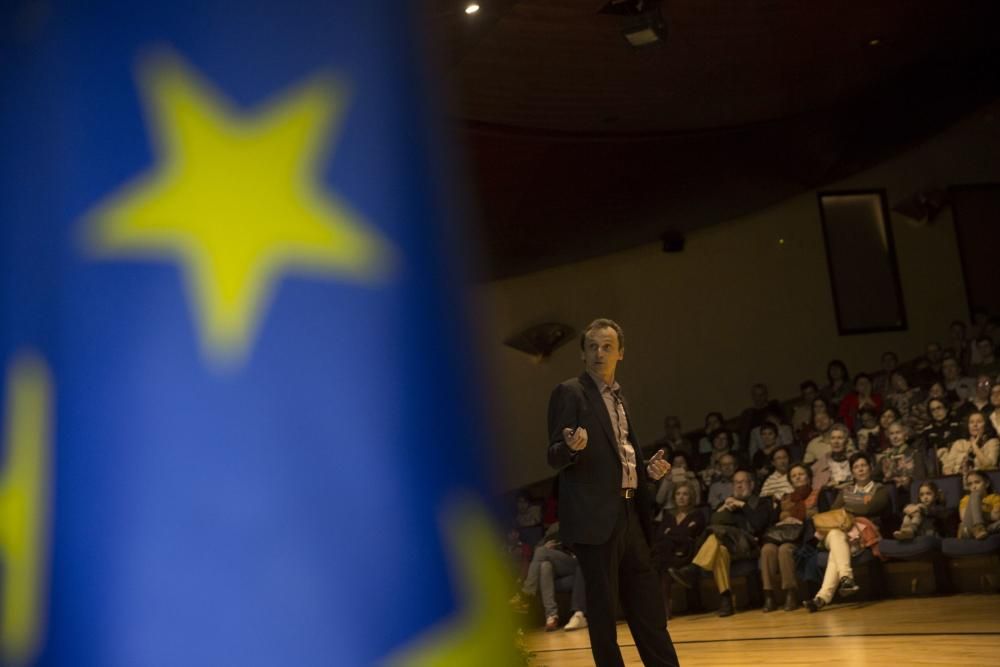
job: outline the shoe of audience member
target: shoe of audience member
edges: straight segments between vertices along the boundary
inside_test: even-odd
[[[860,589],[860,588],[851,577],[842,577],[840,580],[837,591],[842,596],[847,597],[856,594]]]
[[[513,611],[520,614],[526,614],[530,608],[530,601],[527,596],[523,596],[519,593],[516,593],[508,602],[508,603]]]
[[[563,628],[564,631],[571,631],[586,628],[588,624],[586,617],[581,611],[575,611],[567,623]]]
[[[984,540],[988,536],[988,532],[986,528],[983,524],[975,524],[972,529],[973,537],[978,540]]]
[[[559,629],[559,622],[557,616],[551,616],[547,617],[545,625],[545,632],[551,632],[555,631]]]
[[[817,597],[809,600],[806,600],[803,604],[808,610],[810,613],[814,613],[825,607],[827,603],[821,598]]]
[[[914,534],[912,530],[905,529],[901,529],[893,532],[893,538],[900,541],[906,541],[914,539]]]
[[[678,568],[669,568],[668,573],[675,582],[688,589],[693,588],[698,568],[691,564]]]
[[[768,613],[777,610],[777,604],[774,597],[774,593],[769,590],[764,591],[764,597],[763,612]]]
[[[718,612],[718,617],[725,617],[732,616],[734,613],[733,597],[731,591],[725,591],[720,596],[720,604]]]
[[[794,611],[800,606],[797,591],[796,589],[788,589],[786,592],[786,597],[783,609],[787,612]]]

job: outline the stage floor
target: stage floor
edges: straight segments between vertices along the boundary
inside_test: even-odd
[[[814,665],[862,666],[913,665],[1000,665],[1000,595],[958,595],[949,597],[910,598],[834,605],[811,615],[804,608],[792,612],[776,611],[765,615],[759,608],[740,612],[729,618],[718,618],[714,614],[686,615],[671,619],[668,626],[683,667],[709,666]],[[530,663],[531,667],[573,667],[593,664],[587,631],[559,632],[532,631],[526,635],[526,645],[535,654]],[[626,665],[642,665],[626,624],[618,623],[618,637]]]

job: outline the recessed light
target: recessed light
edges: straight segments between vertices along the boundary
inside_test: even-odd
[[[464,11],[468,15],[472,15],[476,13],[480,10],[480,5],[475,3],[471,3],[466,6]]]

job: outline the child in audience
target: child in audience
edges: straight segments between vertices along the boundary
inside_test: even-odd
[[[943,526],[948,513],[943,494],[934,482],[926,481],[921,484],[918,491],[918,502],[906,505],[903,509],[903,518],[901,528],[893,532],[893,537],[897,540],[911,540],[915,537],[924,536],[944,536]]]
[[[978,471],[971,471],[966,476],[966,487],[969,493],[960,501],[959,511],[961,522],[958,533],[959,538],[985,539],[990,533],[1000,533],[1000,496],[993,490],[989,477]]]

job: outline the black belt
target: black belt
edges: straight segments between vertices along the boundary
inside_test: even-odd
[[[628,499],[632,499],[636,492],[636,488],[623,488],[619,490],[622,498]]]

